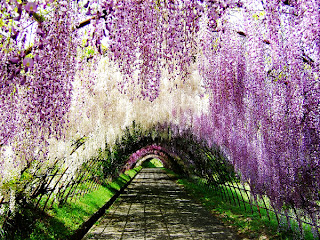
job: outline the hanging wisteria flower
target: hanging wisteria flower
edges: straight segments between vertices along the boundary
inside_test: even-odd
[[[33,13],[37,11],[37,4],[34,2],[28,2],[25,6],[25,10],[30,13]]]
[[[42,30],[41,26],[38,26],[37,30],[36,31],[37,34],[39,34],[39,36],[44,37],[44,35],[45,35],[43,30]]]
[[[13,39],[17,39],[17,37],[19,33],[19,31],[18,31],[14,28],[12,28],[11,33],[11,38]]]
[[[47,146],[49,138],[77,135],[92,136],[95,145],[107,136],[110,143],[115,144],[117,133],[128,124],[131,116],[146,129],[154,122],[168,121],[173,136],[179,136],[182,130],[190,126],[194,137],[209,145],[218,144],[227,155],[244,182],[248,182],[253,193],[267,195],[272,205],[281,211],[283,204],[303,208],[313,218],[313,209],[318,206],[320,183],[320,128],[319,49],[320,17],[319,0],[290,1],[262,0],[243,1],[243,10],[239,0],[188,0],[182,1],[126,0],[82,1],[28,0],[18,1],[1,1],[0,21],[1,25],[0,46],[0,194],[4,193],[10,198],[9,189],[2,189],[3,153],[3,146],[14,144],[14,159],[19,169],[33,159],[42,160],[47,158],[38,154],[36,146]],[[83,58],[77,47],[80,43],[85,53],[91,51],[102,54],[107,53],[108,61],[120,73],[106,79],[113,83],[96,94],[94,88],[105,82],[105,78],[94,84],[82,84],[83,75],[79,75],[79,83],[74,84],[75,73],[80,70],[89,75],[88,58]],[[135,96],[148,99],[159,106],[152,105],[152,116],[148,117],[134,109],[143,109],[145,102],[140,98],[138,108],[128,107],[122,100],[127,97],[134,101]],[[184,97],[181,92],[195,93],[191,77],[205,87],[206,97],[193,102],[193,98]],[[192,110],[183,112],[178,106],[188,109],[200,105],[209,105],[204,112]],[[169,86],[167,93],[177,93],[172,99],[163,95],[161,88],[164,84]],[[82,110],[72,110],[79,97],[79,109],[88,102],[88,107],[82,117]],[[92,54],[90,68],[94,71],[99,54]],[[119,82],[119,89],[124,95],[113,95],[114,82]],[[80,38],[86,31],[79,28],[92,24],[83,43]],[[89,125],[105,126],[106,132],[89,129]],[[36,12],[45,8],[50,5],[50,14],[37,15]],[[85,154],[89,158],[95,147],[90,146]],[[185,83],[183,89],[175,82],[181,78]],[[97,104],[91,104],[90,97],[97,96]],[[12,191],[12,200],[6,200],[13,206],[16,202]],[[142,149],[129,158],[136,160]],[[32,71],[32,75],[21,73],[22,69]],[[198,163],[203,159],[196,157],[190,163]],[[104,38],[108,39],[104,52],[102,47]],[[83,121],[87,128],[79,127],[78,121]],[[104,95],[116,96],[102,101]],[[102,124],[93,124],[100,116]],[[74,111],[78,117],[68,117]],[[69,120],[75,127],[69,130]],[[115,124],[110,127],[105,120]],[[212,176],[211,168],[206,174]],[[237,11],[237,18],[231,17]],[[7,21],[9,15],[14,21]],[[108,112],[104,109],[118,109]],[[318,223],[319,215],[313,221]],[[86,12],[92,17],[85,17]],[[157,138],[152,135],[152,142]]]
[[[20,21],[21,17],[22,9],[22,4],[18,4],[16,1],[16,4],[18,16],[13,19],[16,21]]]
[[[17,57],[13,57],[9,59],[10,63],[15,64],[16,64],[21,60]]]
[[[27,57],[23,60],[23,64],[24,66],[26,71],[28,71],[28,69],[33,67],[34,63],[33,59],[28,57]]]

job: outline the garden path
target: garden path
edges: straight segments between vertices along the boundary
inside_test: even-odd
[[[226,227],[200,204],[193,199],[160,168],[145,168],[140,171],[132,182],[112,206],[105,215],[100,218],[97,224],[92,227],[83,239],[87,240],[92,239],[117,239],[144,240],[159,239],[163,240],[168,239],[182,239],[180,240],[197,239],[240,239],[232,230]]]

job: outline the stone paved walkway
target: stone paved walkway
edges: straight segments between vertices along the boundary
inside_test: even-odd
[[[202,206],[194,201],[184,190],[171,180],[163,170],[155,168],[149,169],[142,169],[125,191],[113,205],[105,215],[98,220],[99,224],[92,227],[83,239],[130,239],[134,240],[169,239],[177,239],[181,240],[194,239],[240,239],[229,229],[222,225],[220,221],[213,216]]]

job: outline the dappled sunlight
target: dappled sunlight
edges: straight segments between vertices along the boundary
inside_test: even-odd
[[[52,209],[83,198],[98,188],[111,182],[115,192],[130,178],[121,174],[138,166],[157,169],[165,168],[191,181],[201,182],[220,195],[220,201],[225,201],[245,211],[254,209],[262,217],[274,215],[280,232],[294,232],[298,238],[320,239],[320,72],[320,0],[95,0],[0,0],[0,238],[15,234],[15,225],[20,223],[20,211],[36,208],[50,215]],[[60,238],[55,228],[49,235]],[[167,236],[163,229],[159,233],[159,238]]]
[[[197,203],[179,187],[176,183],[172,182],[166,173],[159,168],[144,168],[136,177],[132,183],[128,188],[121,196],[117,203],[103,216],[101,222],[92,228],[86,235],[84,239],[158,239],[240,239],[237,235],[223,225],[215,218],[202,206]]]

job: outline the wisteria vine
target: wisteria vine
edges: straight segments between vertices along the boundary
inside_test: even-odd
[[[46,154],[47,139],[53,137],[59,138],[63,136],[65,121],[64,116],[69,111],[72,90],[71,84],[76,67],[75,60],[77,54],[75,34],[72,29],[73,19],[71,4],[66,1],[42,5],[35,2],[10,2],[4,1],[1,5],[2,34],[1,41],[1,90],[1,113],[0,145],[11,146],[13,151],[20,156],[20,160],[25,158],[24,165],[34,158],[41,158],[41,153]],[[39,12],[40,6],[46,15]],[[34,31],[33,35],[29,31]]]
[[[187,125],[191,127],[195,135],[211,144],[219,144],[244,180],[248,182],[255,193],[268,195],[276,207],[281,208],[284,204],[297,206],[305,209],[313,216],[319,199],[320,179],[320,94],[319,71],[320,49],[320,3],[316,0],[266,0],[262,1],[228,0],[189,0],[185,1],[167,0],[41,1],[10,1],[2,0],[0,8],[0,76],[0,144],[2,153],[14,151],[18,164],[37,157],[48,144],[48,138],[63,137],[71,102],[73,77],[77,70],[86,67],[92,56],[77,58],[86,51],[96,55],[105,55],[115,62],[123,76],[118,88],[124,93],[133,86],[139,89],[137,96],[154,101],[158,98],[163,72],[167,71],[170,81],[181,77],[187,85],[192,68],[197,65],[211,104],[208,112],[193,118],[191,124],[187,113],[179,119],[181,129]],[[237,15],[240,20],[234,20],[233,14]]]

